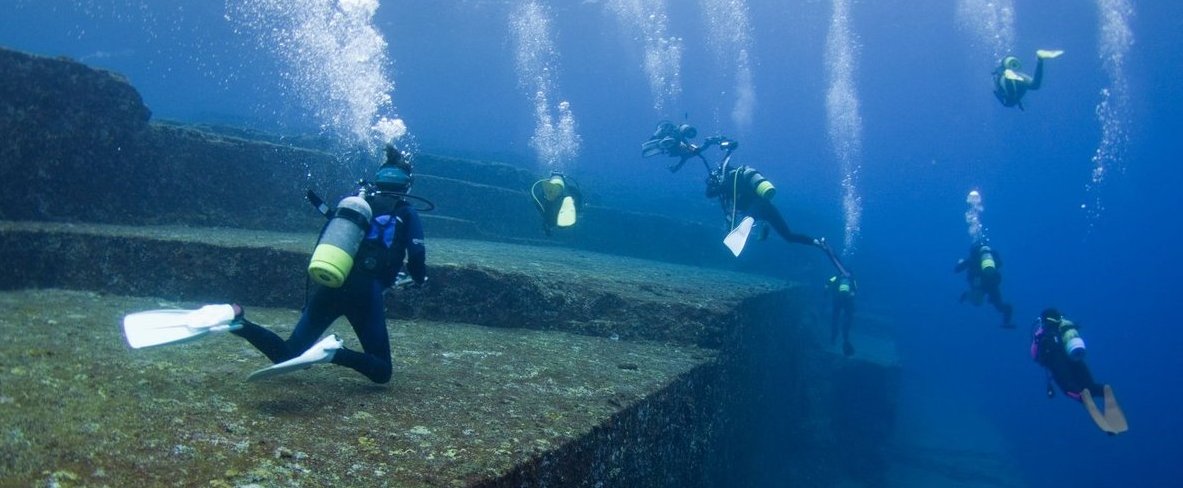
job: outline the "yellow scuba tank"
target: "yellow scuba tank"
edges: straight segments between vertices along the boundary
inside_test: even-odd
[[[982,271],[994,270],[996,267],[995,259],[991,250],[988,246],[982,246],[980,253],[980,266]]]
[[[776,189],[772,183],[768,180],[758,171],[747,166],[744,170],[745,176],[754,193],[761,198],[770,201],[775,195]]]
[[[544,180],[541,184],[543,193],[545,197],[548,201],[554,201],[564,194],[566,184],[563,177],[559,175],[553,175],[548,180]]]
[[[830,285],[835,288],[840,295],[851,295],[853,290],[850,278],[843,276],[834,276],[829,279]]]
[[[322,232],[312,256],[308,269],[309,276],[317,283],[330,288],[337,288],[341,286],[352,269],[355,255],[368,230],[372,214],[371,208],[364,198],[357,196],[350,196],[341,200],[325,228]]]

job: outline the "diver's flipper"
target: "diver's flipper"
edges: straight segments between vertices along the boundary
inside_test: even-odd
[[[1099,411],[1089,390],[1084,388],[1081,393],[1081,400],[1093,421],[1103,431],[1109,434],[1115,434],[1117,433],[1109,424],[1104,415]]]
[[[749,216],[741,220],[739,224],[726,236],[723,242],[737,258],[742,253],[754,224],[755,220],[753,217]]]
[[[1023,76],[1014,70],[1006,69],[1003,73],[1003,77],[1008,80],[1015,81],[1024,81]]]
[[[659,139],[654,138],[642,144],[642,157],[647,158],[663,153],[664,149],[661,145]]]
[[[1104,418],[1114,434],[1122,433],[1128,431],[1128,424],[1121,409],[1118,405],[1112,389],[1110,385],[1104,385],[1104,395],[1105,407]]]
[[[576,210],[573,197],[569,196],[565,196],[562,200],[557,216],[557,221],[556,223],[558,227],[570,227],[576,223]]]
[[[126,340],[131,347],[136,349],[191,340],[201,337],[208,333],[235,330],[241,327],[241,323],[235,321],[236,314],[233,305],[208,305],[196,310],[157,310],[132,313],[123,318],[123,327]]]
[[[343,342],[334,335],[329,335],[311,347],[301,355],[283,362],[256,371],[249,375],[248,381],[254,381],[289,372],[310,367],[315,364],[331,361],[337,351],[343,347]]]
[[[1054,59],[1062,55],[1065,52],[1062,50],[1045,50],[1041,49],[1036,51],[1037,57],[1041,59]]]

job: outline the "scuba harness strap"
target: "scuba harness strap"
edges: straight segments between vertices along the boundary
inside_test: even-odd
[[[332,209],[312,190],[310,189],[306,191],[306,198],[315,209],[327,219],[332,219]]]

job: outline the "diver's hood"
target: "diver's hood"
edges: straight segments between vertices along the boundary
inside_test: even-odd
[[[393,165],[383,165],[376,173],[374,179],[374,184],[382,191],[407,192],[413,182],[413,177],[406,170],[401,167]]]

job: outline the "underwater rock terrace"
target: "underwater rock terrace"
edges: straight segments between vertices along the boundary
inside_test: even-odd
[[[742,303],[769,294],[786,293],[785,284],[763,277],[602,255],[586,251],[461,240],[429,239],[429,286],[424,290],[405,290],[387,294],[392,317],[460,322],[487,326],[555,330],[623,339],[641,339],[719,348],[733,331]],[[0,253],[8,263],[24,263],[11,269],[3,288],[68,288],[134,296],[163,296],[179,300],[301,308],[306,290],[306,267],[316,235],[215,228],[143,227],[23,222],[0,222]]]
[[[724,403],[725,366],[718,356],[746,325],[743,307],[750,301],[786,299],[789,287],[764,278],[559,249],[452,240],[429,240],[430,286],[421,292],[392,292],[395,377],[390,386],[375,386],[346,368],[322,367],[263,384],[243,384],[246,375],[267,361],[237,337],[213,337],[194,344],[131,352],[123,343],[118,321],[129,311],[233,301],[243,303],[252,319],[286,334],[297,318],[304,291],[303,271],[315,236],[229,229],[4,222],[0,224],[0,259],[15,265],[0,300],[9,312],[0,323],[1,333],[14,337],[0,348],[0,416],[5,430],[1,450],[5,483],[73,482],[121,485],[138,480],[237,485],[246,483],[444,486],[560,486],[611,483],[691,486],[704,483]]]

